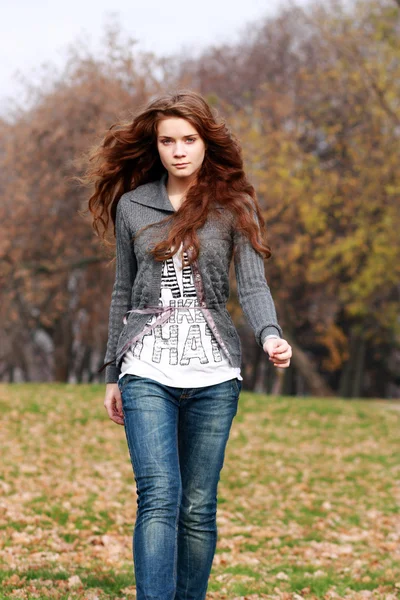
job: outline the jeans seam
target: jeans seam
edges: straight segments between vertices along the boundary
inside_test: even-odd
[[[240,389],[240,388],[237,377],[236,379],[235,377],[233,380],[232,378],[232,382],[237,395],[239,395],[241,390]]]
[[[175,531],[174,563],[173,561],[174,569],[173,576],[175,583],[175,592],[176,594],[177,576],[178,546],[178,531],[179,525],[180,507],[182,496],[182,479],[180,474],[179,476],[179,481],[178,498],[176,514]],[[178,418],[176,421],[176,446],[178,449]],[[179,452],[178,450],[178,470],[179,474],[181,473]]]

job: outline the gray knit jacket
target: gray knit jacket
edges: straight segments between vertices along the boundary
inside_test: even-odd
[[[118,203],[116,213],[116,271],[110,306],[107,348],[103,366],[106,383],[117,383],[123,356],[133,342],[139,338],[150,315],[130,312],[124,322],[124,316],[132,309],[159,306],[162,262],[154,260],[149,250],[167,235],[169,226],[160,222],[174,211],[166,189],[167,173],[165,172],[159,181],[144,184],[122,195]],[[226,306],[229,295],[229,271],[234,244],[236,248],[234,263],[239,302],[254,333],[257,342],[261,347],[268,335],[282,336],[282,330],[278,323],[274,303],[265,276],[263,257],[254,249],[246,236],[236,230],[233,215],[230,210],[218,204],[210,213],[204,226],[197,230],[200,243],[199,257],[192,266],[199,307],[217,341],[233,367],[241,367],[241,341]],[[144,226],[150,224],[154,225],[136,237],[137,232]]]

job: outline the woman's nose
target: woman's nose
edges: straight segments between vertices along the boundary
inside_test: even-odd
[[[186,154],[186,152],[185,148],[183,144],[177,143],[174,150],[174,155],[177,156],[182,156]]]

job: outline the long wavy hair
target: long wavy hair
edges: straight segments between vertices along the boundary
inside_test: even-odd
[[[196,130],[205,143],[206,149],[202,165],[198,172],[195,185],[191,185],[180,208],[163,221],[171,221],[168,237],[150,250],[155,260],[161,261],[172,256],[174,248],[179,248],[182,241],[184,250],[190,249],[188,264],[197,259],[200,250],[197,230],[203,226],[212,207],[218,203],[231,210],[235,217],[235,228],[247,237],[256,251],[266,258],[271,256],[270,247],[262,241],[266,234],[266,226],[257,199],[255,189],[249,182],[243,169],[242,151],[239,142],[227,127],[223,119],[217,118],[204,98],[194,91],[184,89],[159,96],[138,109],[132,121],[120,121],[110,127],[99,144],[89,149],[85,157],[86,170],[79,182],[95,187],[88,201],[88,208],[93,217],[92,225],[97,234],[107,244],[105,237],[112,219],[114,237],[117,204],[123,194],[147,183],[159,180],[166,170],[160,159],[157,147],[157,125],[165,117],[178,117],[187,120]]]

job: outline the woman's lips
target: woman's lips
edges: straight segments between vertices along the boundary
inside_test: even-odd
[[[183,168],[187,166],[188,166],[189,163],[184,163],[180,164],[175,164],[174,166],[177,168]]]

